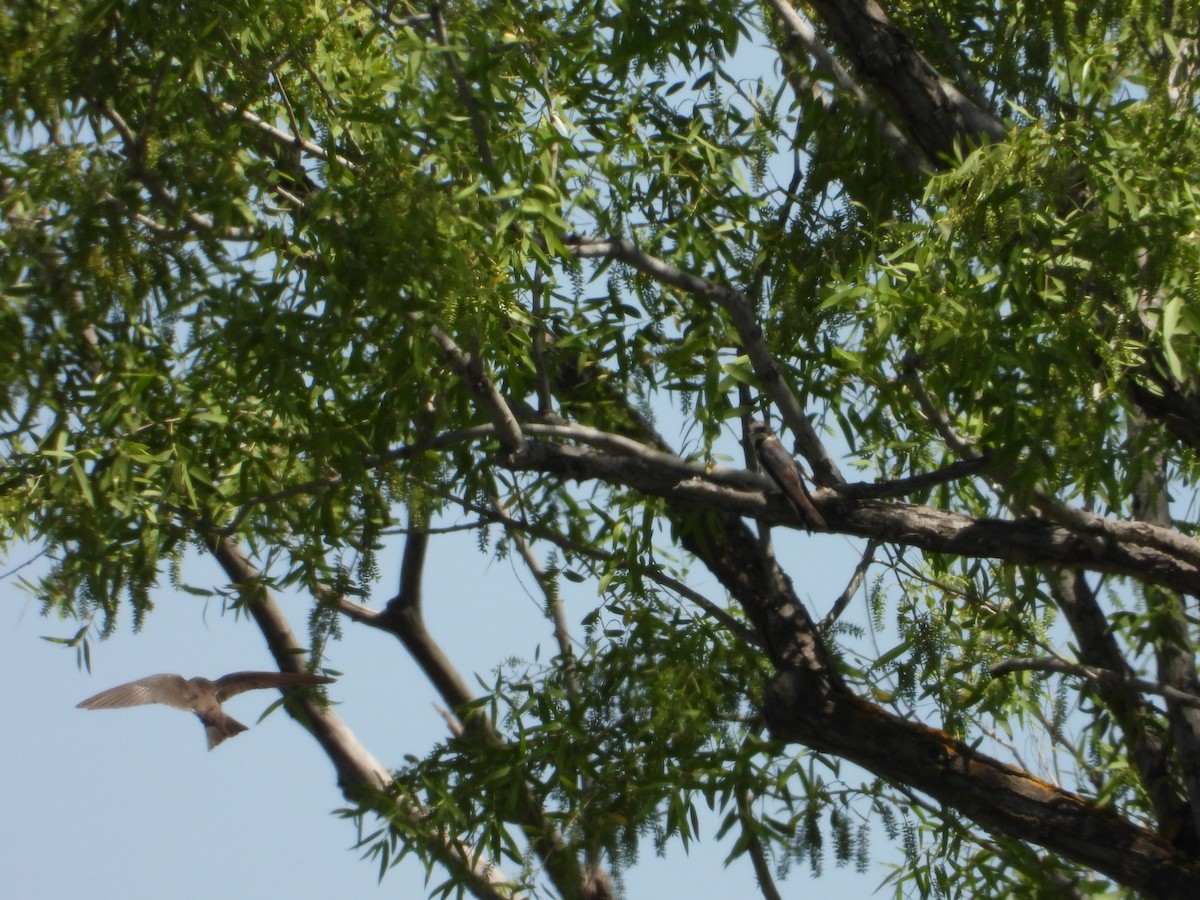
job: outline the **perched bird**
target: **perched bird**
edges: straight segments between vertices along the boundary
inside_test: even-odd
[[[258,672],[235,672],[214,681],[199,677],[187,679],[175,674],[153,675],[106,690],[77,704],[77,708],[94,709],[120,708],[155,703],[165,704],[179,709],[192,711],[204,723],[209,751],[226,739],[246,730],[245,726],[228,715],[220,705],[223,701],[243,692],[257,689],[278,688],[331,683],[335,678],[304,673]]]
[[[827,528],[826,521],[813,504],[794,459],[786,450],[769,426],[759,421],[752,421],[748,427],[758,461],[764,472],[769,475],[802,518],[808,531],[814,527]]]

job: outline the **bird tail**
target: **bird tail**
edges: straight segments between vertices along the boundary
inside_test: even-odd
[[[208,747],[210,751],[225,740],[247,730],[247,727],[229,716],[225,716],[220,719],[203,719],[204,723]]]

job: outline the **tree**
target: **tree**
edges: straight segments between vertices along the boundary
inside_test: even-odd
[[[76,647],[111,629],[122,604],[150,615],[149,589],[193,547],[217,558],[284,672],[315,665],[342,627],[382,628],[418,661],[454,716],[448,741],[395,772],[374,759],[318,697],[293,704],[362,815],[382,822],[372,847],[383,864],[414,851],[480,898],[525,891],[603,898],[646,836],[692,838],[697,803],[714,805],[771,898],[779,871],[832,845],[838,861],[869,858],[867,821],[906,851],[895,888],[927,895],[1135,894],[1191,897],[1200,887],[1200,696],[1195,657],[1200,567],[1193,496],[1200,445],[1196,6],[1187,3],[807,3],[308,4],[289,0],[185,4],[16,0],[3,12],[2,350],[5,539],[40,541],[55,566],[36,588],[48,609],[80,619]],[[560,653],[510,670],[487,696],[472,691],[422,623],[425,548],[446,520],[471,525],[484,551],[521,558],[541,587]],[[802,599],[807,556],[783,568],[770,529],[818,529],[755,468],[750,419],[773,421],[808,469],[823,528],[862,540],[862,559],[827,616]],[[594,584],[598,600],[574,641],[558,589],[564,580]],[[308,641],[301,644],[273,598],[284,587],[311,597]],[[403,531],[402,583],[390,600],[375,567]],[[867,583],[874,621],[846,620],[846,599]],[[714,575],[727,596],[704,596],[687,583],[696,570]],[[837,779],[839,759],[874,776],[857,790]],[[1013,735],[1039,741],[1046,763],[1025,762]],[[669,409],[686,423],[675,441],[654,425]]]

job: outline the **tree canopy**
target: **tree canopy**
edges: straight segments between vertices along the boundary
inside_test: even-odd
[[[343,628],[375,628],[396,636],[452,712],[446,741],[380,762],[317,696],[291,707],[328,755],[382,867],[413,852],[442,874],[441,887],[481,896],[609,897],[643,842],[695,839],[697,809],[713,807],[769,899],[792,864],[865,863],[889,841],[904,854],[893,889],[920,896],[1183,895],[1200,893],[1200,684],[1196,675],[1200,418],[1200,64],[1195,3],[753,2],[396,2],[12,0],[0,14],[0,426],[2,539],[41,546],[53,567],[33,586],[48,612],[76,619],[81,654],[128,609],[142,623],[160,581],[179,586],[187,552],[213,555],[235,589],[226,602],[260,628],[282,671],[318,668]],[[425,552],[444,528],[473,529],[481,551],[521,560],[537,582],[558,653],[504,668],[489,694],[474,690],[424,625]],[[761,470],[750,439],[752,420],[770,422],[810,477],[816,520],[791,504]],[[804,533],[811,528],[855,539],[841,598],[807,596],[806,570],[832,564]],[[285,589],[310,598],[306,639],[299,639],[275,599]],[[379,582],[382,553],[403,554],[399,588]],[[564,582],[594,589],[587,611],[562,603]],[[797,554],[777,555],[771,529],[800,531]],[[870,773],[859,786],[839,778],[841,760]],[[721,585],[719,596],[697,590],[697,572]],[[871,615],[845,612],[861,590]]]

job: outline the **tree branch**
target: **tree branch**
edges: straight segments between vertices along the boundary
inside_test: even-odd
[[[832,753],[861,765],[880,776],[913,787],[967,815],[987,829],[1032,842],[1103,873],[1121,883],[1156,896],[1191,896],[1200,890],[1200,869],[1191,855],[1178,850],[1161,837],[1126,820],[1111,809],[1097,805],[1019,769],[983,755],[947,733],[888,714],[883,710],[848,694],[821,694],[799,670],[781,671],[767,688],[765,711],[771,731],[779,739],[797,741],[817,751]]]
[[[764,391],[777,406],[784,420],[795,436],[798,449],[807,460],[817,484],[825,486],[840,484],[844,482],[835,462],[818,437],[797,398],[782,376],[780,368],[769,352],[751,302],[742,293],[680,269],[643,251],[628,239],[604,239],[571,235],[564,242],[575,256],[582,258],[606,258],[623,262],[659,282],[716,305],[728,314]]]
[[[889,19],[875,0],[810,0],[809,4],[825,24],[834,42],[873,88],[887,99],[910,135],[929,158],[939,163],[952,157],[961,141],[1002,140],[1008,132],[1005,125],[978,107],[939,74],[910,43],[906,34]]]
[[[924,491],[936,486],[978,474],[985,469],[990,460],[985,456],[978,456],[972,459],[960,460],[934,471],[892,480],[873,482],[862,482],[842,485],[835,488],[839,495],[855,499],[899,497]]]
[[[1063,565],[1128,576],[1200,597],[1200,565],[1124,539],[1138,533],[1143,524],[1105,520],[1104,540],[1089,540],[1065,528],[1034,519],[1007,520],[973,517],[925,506],[868,500],[838,505],[834,491],[816,491],[812,497],[833,530],[870,539],[907,545],[934,552],[1003,560],[1011,563]],[[532,442],[507,465],[515,470],[543,471],[578,480],[599,480],[613,484],[620,484],[696,508],[722,509],[734,514],[803,529],[805,523],[781,496],[723,486],[696,476],[686,465],[651,464],[635,456],[616,457],[571,447]]]
[[[455,50],[450,45],[443,15],[441,2],[435,0],[429,5],[437,43],[442,47],[460,99],[467,114],[476,142],[476,146],[482,163],[489,175],[496,178],[498,174],[490,145],[487,124],[465,78]]]
[[[418,327],[424,326],[434,339],[444,355],[480,402],[496,430],[496,435],[507,454],[518,454],[525,442],[519,422],[507,403],[483,368],[478,358],[464,352],[451,337],[435,324],[422,321],[419,315],[410,315],[408,320]]]
[[[1074,635],[1081,661],[1090,669],[1112,673],[1117,677],[1097,683],[1097,693],[1119,726],[1135,766],[1162,828],[1176,827],[1187,818],[1181,798],[1182,788],[1173,772],[1167,738],[1158,712],[1139,695],[1134,683],[1136,678],[1117,642],[1108,619],[1082,573],[1059,570],[1048,575],[1051,596],[1064,615]]]
[[[343,794],[352,803],[375,803],[382,792],[393,780],[390,772],[373,758],[339,717],[328,707],[319,705],[311,699],[297,698],[305,717],[299,720],[314,736],[334,765]],[[208,546],[231,582],[248,595],[246,607],[262,633],[280,670],[286,672],[302,672],[305,653],[259,573],[229,539],[221,538]],[[395,799],[387,815],[400,817],[408,823],[405,830],[411,834],[424,834],[423,842],[429,853],[450,871],[458,874],[472,894],[482,900],[512,900],[512,891],[505,888],[509,883],[500,870],[460,843],[422,827],[423,813],[419,808],[401,799]]]
[[[791,44],[796,44],[814,59],[816,68],[827,73],[843,92],[850,95],[866,118],[870,120],[894,151],[898,160],[910,170],[921,171],[931,167],[920,149],[913,145],[903,133],[878,107],[844,67],[838,62],[819,39],[810,24],[786,0],[769,0]],[[803,99],[804,85],[795,78],[795,64],[788,65],[785,58],[786,75],[798,100]]]
[[[1013,658],[996,663],[989,667],[989,671],[995,678],[1017,671],[1032,671],[1063,674],[1081,678],[1096,684],[1131,688],[1142,693],[1154,694],[1192,708],[1200,709],[1200,695],[1186,693],[1170,686],[1135,677],[1119,672],[1071,662],[1055,658]]]
[[[578,543],[555,531],[514,517],[500,518],[495,511],[472,503],[464,498],[453,495],[435,485],[423,484],[422,489],[450,500],[465,510],[476,513],[511,530],[518,530],[538,540],[544,540],[577,557],[607,564],[616,559],[612,553]],[[638,575],[691,602],[736,637],[753,645],[762,647],[762,640],[755,632],[704,595],[654,566],[639,569]],[[361,622],[377,614],[368,607],[346,600],[340,600],[346,607],[343,611],[351,618]]]
[[[866,572],[874,561],[874,554],[878,545],[873,541],[869,541],[866,548],[845,589],[835,602],[828,613],[817,626],[818,632],[823,635],[840,617],[864,580]]]
[[[890,714],[853,696],[789,581],[728,502],[695,503],[683,483],[677,483],[661,494],[681,544],[707,566],[743,607],[761,634],[777,673],[764,693],[764,713],[774,736],[855,761],[876,774],[916,788],[970,816],[986,828],[1038,843],[1132,886],[1159,889],[1164,885],[1181,897],[1200,890],[1200,868],[1164,840],[1113,813],[1016,768],[984,756],[944,732]],[[569,448],[531,442],[514,463],[572,478],[595,477],[617,482],[616,469],[603,470],[608,459]],[[653,474],[635,469],[624,476],[653,480]],[[973,521],[971,527],[988,527],[991,523]],[[1008,534],[1009,541],[1019,542],[1018,534]]]
[[[767,851],[754,826],[754,819],[749,792],[742,792],[738,797],[738,814],[747,835],[747,852],[750,857],[761,894],[765,900],[782,900],[782,896],[779,892],[771,872]]]
[[[106,102],[94,102],[95,109],[113,128],[121,138],[123,152],[130,177],[143,186],[157,205],[166,212],[183,220],[195,231],[229,241],[249,241],[261,235],[253,229],[233,228],[220,229],[210,217],[185,208],[183,202],[170,192],[155,175],[144,166],[142,142],[125,121],[121,115]]]
[[[398,594],[378,613],[343,599],[338,601],[339,609],[350,618],[389,633],[399,639],[453,713],[462,718],[464,739],[498,746],[504,740],[480,708],[463,717],[463,711],[471,708],[477,698],[426,627],[421,607],[421,588],[428,534],[414,522],[405,546]],[[608,900],[612,894],[585,892],[607,882],[607,876],[601,871],[583,870],[572,849],[553,826],[520,771],[512,776],[521,780],[520,822],[536,854],[542,861],[547,875],[562,897],[583,900]]]

